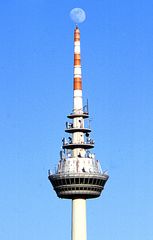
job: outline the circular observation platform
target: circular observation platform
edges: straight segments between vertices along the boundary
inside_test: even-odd
[[[104,188],[104,186],[109,177],[108,175],[103,173],[104,174],[96,173],[98,174],[82,173],[78,173],[74,174],[72,173],[70,174],[49,174],[48,178],[50,181],[56,193],[59,198],[71,199],[80,198],[86,199],[95,198],[99,197],[101,193]]]
[[[91,132],[91,129],[87,128],[68,128],[64,130],[66,131],[65,132],[69,133],[80,132],[87,133]]]
[[[94,143],[67,143],[63,145],[62,148],[65,149],[73,149],[78,148],[89,149],[94,148]]]
[[[89,118],[89,114],[86,112],[82,112],[84,113],[72,113],[68,115],[67,114],[67,118],[72,119],[79,117],[85,118]]]

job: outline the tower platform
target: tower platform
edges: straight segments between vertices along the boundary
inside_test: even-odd
[[[80,117],[85,118],[89,118],[89,114],[86,112],[82,112],[84,113],[72,113],[67,116],[67,118],[73,119],[74,118]]]
[[[80,132],[87,133],[91,132],[91,129],[87,128],[78,128],[70,127],[72,128],[67,128],[66,127],[65,132],[69,133]]]
[[[50,172],[48,177],[53,186],[54,189],[56,193],[59,198],[73,199],[78,198],[85,198],[83,199],[95,198],[99,197],[101,193],[104,188],[104,186],[109,177],[107,174],[103,173],[102,174],[98,173],[94,174],[86,173],[76,173],[68,174],[50,174]]]
[[[94,143],[67,143],[62,146],[64,150],[65,149],[73,149],[78,148],[89,149],[94,148]]]

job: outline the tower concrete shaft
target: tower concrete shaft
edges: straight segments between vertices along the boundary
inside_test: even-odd
[[[71,239],[74,240],[85,240],[87,239],[86,222],[86,200],[84,199],[76,199],[72,200],[72,234]]]

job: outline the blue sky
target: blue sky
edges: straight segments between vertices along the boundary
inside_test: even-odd
[[[0,133],[0,197],[0,239],[7,240],[15,240],[70,239],[71,231],[71,201],[57,199],[47,178],[47,170],[54,167],[59,158],[59,152],[64,131],[66,117],[72,110],[73,51],[73,35],[74,25],[69,16],[70,10],[75,7],[82,7],[86,12],[87,18],[85,22],[80,25],[84,102],[88,97],[93,135],[96,143],[95,152],[102,165],[103,169],[108,169],[110,178],[100,199],[87,201],[88,235],[88,240],[106,239],[111,240],[145,240],[152,240],[153,236],[152,220],[153,215],[153,86],[153,4],[151,0],[108,1],[104,0],[89,1],[77,0],[52,1],[46,0],[1,0],[0,5]]]

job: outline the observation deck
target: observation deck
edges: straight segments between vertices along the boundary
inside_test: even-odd
[[[61,198],[71,199],[80,198],[86,199],[99,197],[101,193],[104,188],[104,186],[109,177],[107,174],[103,173],[74,173],[50,174],[50,171],[48,177],[48,178],[52,184],[55,191],[58,197]]]
[[[88,143],[82,142],[84,143],[67,143],[63,144],[62,148],[65,149],[72,149],[72,150],[76,148],[78,148],[89,149],[94,148],[94,143],[92,142]]]
[[[67,118],[72,119],[79,117],[81,117],[85,119],[85,118],[89,118],[89,116],[88,112],[84,112],[82,113],[72,113],[68,115],[67,114]]]
[[[65,132],[69,133],[80,132],[87,133],[91,132],[91,129],[87,128],[79,128],[69,127],[71,128],[67,128],[66,127]]]

